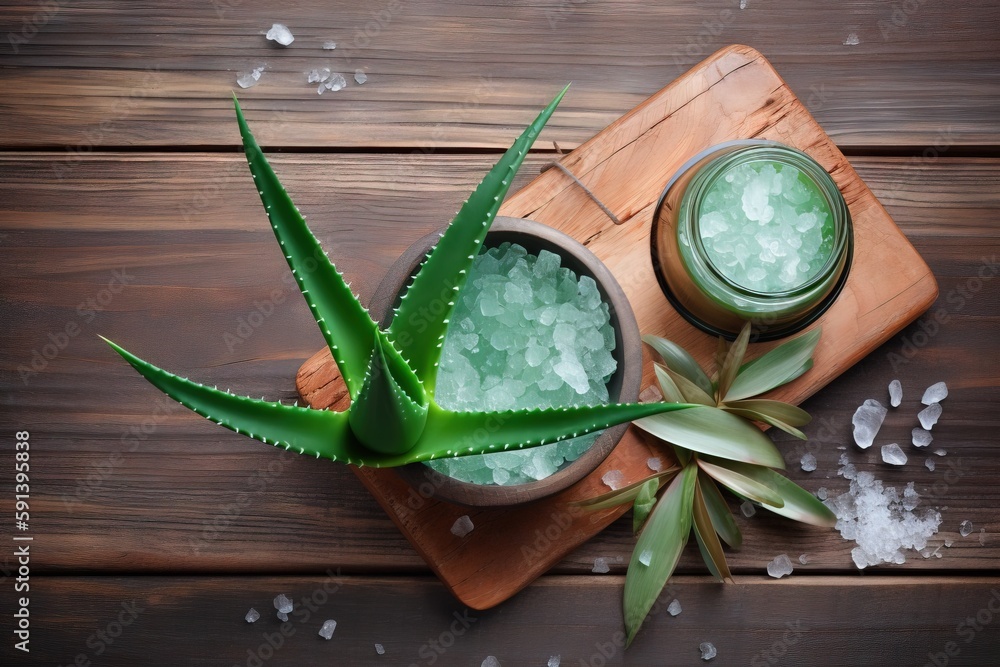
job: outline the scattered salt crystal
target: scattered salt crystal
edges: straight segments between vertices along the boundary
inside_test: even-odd
[[[901,499],[895,487],[887,487],[870,472],[854,470],[848,474],[844,469],[850,465],[843,456],[841,472],[851,483],[848,492],[829,499],[825,503],[837,516],[836,528],[844,539],[856,541],[857,545],[851,552],[852,559],[859,569],[882,563],[904,563],[906,559],[903,551],[909,549],[919,551],[926,548],[928,539],[938,532],[942,517],[938,511],[928,508],[919,514],[905,507],[916,507],[919,497],[909,484]]]
[[[651,470],[655,472],[659,472],[663,470],[663,464],[662,460],[658,457],[651,457],[647,459],[647,467]]]
[[[470,533],[474,528],[474,524],[468,515],[462,515],[454,522],[451,528],[451,533],[460,538],[464,537]]]
[[[638,559],[641,564],[648,566],[650,565],[653,553],[651,549],[648,548],[643,550],[640,554]]]
[[[286,612],[278,611],[276,615],[282,622],[287,622],[289,617],[287,613]]]
[[[260,619],[260,614],[255,608],[250,608],[245,617],[246,623],[253,623]]]
[[[937,422],[943,411],[941,405],[937,403],[933,403],[921,411],[917,415],[922,427],[927,430],[931,430]]]
[[[935,450],[934,449],[934,454],[940,457],[942,457],[946,455],[947,451],[941,448],[940,448]]]
[[[884,446],[881,449],[881,454],[884,462],[893,465],[905,465],[907,462],[907,457],[897,443],[892,443]]]
[[[817,461],[815,456],[811,453],[806,452],[801,458],[800,464],[803,471],[810,472],[816,470],[817,465]]]
[[[986,531],[983,527],[980,531],[979,538],[979,542],[981,546],[985,546],[986,542]]]
[[[323,43],[322,48],[325,50],[335,50],[337,45],[335,41],[329,40]]]
[[[341,90],[347,86],[347,82],[343,74],[337,73],[332,73],[318,88],[316,93],[321,94],[327,90],[334,92]]]
[[[326,620],[322,625],[318,633],[322,637],[327,640],[331,639],[338,623],[334,620]]]
[[[920,501],[919,496],[915,490],[915,482],[909,482],[904,489],[902,504],[903,502],[903,508],[907,511],[912,511],[918,506]]]
[[[678,599],[674,599],[668,604],[667,610],[670,615],[675,617],[682,612],[682,608],[681,604]]]
[[[375,650],[378,655],[383,655],[385,654],[385,650],[382,644],[380,643],[375,643],[374,646]]]
[[[359,69],[355,71],[354,76],[355,81],[360,85],[365,83],[369,79],[366,73]]]
[[[816,495],[819,500],[826,500],[828,497],[828,491],[825,487],[821,487],[817,490]]]
[[[925,391],[920,401],[925,405],[929,406],[942,401],[948,396],[948,389],[946,383],[942,381],[929,386]]]
[[[893,407],[897,407],[901,404],[902,394],[902,387],[900,381],[897,379],[893,379],[888,386],[890,398],[890,405]]]
[[[547,663],[547,667],[560,667],[561,661],[561,655],[553,655],[548,659]]]
[[[284,594],[280,594],[274,598],[273,603],[274,606],[278,611],[286,614],[292,611],[294,607],[294,603]]]
[[[749,518],[755,515],[756,511],[755,507],[751,501],[744,501],[740,507],[742,513],[745,517]]]
[[[959,530],[961,536],[966,537],[970,535],[973,531],[973,524],[968,520],[963,520],[960,525]]]
[[[306,73],[308,83],[326,82],[331,75],[331,70],[326,67],[314,69]]]
[[[793,566],[787,554],[781,554],[768,563],[767,568],[768,575],[774,578],[781,578],[792,573],[793,571]]]
[[[701,659],[705,661],[709,661],[716,657],[717,653],[716,647],[711,642],[704,642],[699,645],[699,649],[701,653]]]
[[[949,538],[950,539],[946,539],[944,543],[945,547],[949,548],[953,546],[954,541]]]
[[[740,0],[739,7],[739,9],[743,10],[747,8],[748,0]]]
[[[481,667],[501,667],[501,664],[498,659],[494,656],[490,655],[481,662]]]
[[[854,439],[857,445],[865,450],[872,445],[878,432],[881,427],[887,413],[887,409],[873,399],[868,399],[862,406],[858,407],[852,418]]]
[[[598,557],[594,559],[594,564],[592,570],[593,573],[608,573],[610,569],[607,562],[607,559],[603,557]]]
[[[602,481],[614,491],[622,487],[625,480],[624,475],[621,470],[616,469],[606,472],[602,477]]]
[[[847,37],[843,43],[845,45],[854,46],[860,44],[860,40],[857,34],[852,32]]]
[[[239,73],[237,77],[237,84],[244,89],[255,86],[259,82],[261,75],[266,66],[262,65],[249,71]]]
[[[934,471],[936,466],[934,459],[929,456],[925,461],[925,467],[930,471]]]
[[[933,441],[933,437],[929,431],[919,427],[912,428],[912,444],[917,447],[924,447],[929,445]]]
[[[274,41],[282,46],[288,46],[295,40],[290,30],[285,25],[275,22],[265,35],[268,40]]]

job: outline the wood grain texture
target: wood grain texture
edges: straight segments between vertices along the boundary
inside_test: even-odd
[[[719,652],[712,665],[794,664],[820,667],[923,665],[935,654],[946,655],[949,667],[992,665],[1000,645],[1000,577],[793,577],[779,581],[756,576],[728,586],[708,582],[706,577],[676,577],[626,654],[622,648],[620,600],[622,577],[546,577],[500,609],[482,612],[467,609],[450,597],[439,583],[427,578],[331,577],[61,577],[32,582],[33,664],[69,664],[81,653],[98,665],[253,665],[254,656],[266,665],[479,665],[490,654],[506,665],[542,665],[553,655],[560,655],[562,665],[688,666],[700,664],[698,644],[710,640]],[[271,601],[280,592],[295,600],[297,608],[285,627],[276,619]],[[337,620],[336,632],[328,643],[316,635],[325,619]],[[682,603],[683,613],[673,618],[664,609],[674,596]],[[260,611],[262,618],[251,626],[242,619],[251,606]],[[121,618],[130,623],[119,630],[112,625]],[[375,642],[383,644],[385,656],[375,654]],[[954,642],[950,658],[944,652],[949,642]]]
[[[642,333],[661,336],[680,344],[707,368],[716,348],[716,339],[692,327],[673,310],[661,291],[649,260],[651,213],[665,183],[688,158],[720,142],[748,138],[773,139],[809,153],[830,173],[843,194],[853,218],[854,259],[847,282],[836,302],[811,328],[822,327],[825,332],[814,353],[814,368],[768,396],[796,405],[816,392],[921,314],[938,295],[934,276],[858,175],[759,52],[746,47],[731,47],[717,53],[560,160],[623,224],[617,225],[559,170],[548,170],[504,202],[501,213],[546,223],[583,243],[606,265],[628,297]],[[458,598],[477,609],[488,608],[511,596],[626,511],[628,506],[601,512],[580,512],[574,504],[606,491],[602,476],[613,469],[623,471],[626,484],[648,477],[647,458],[658,454],[672,459],[667,449],[632,426],[606,460],[595,471],[565,491],[527,506],[469,512],[473,520],[487,526],[456,542],[447,530],[467,508],[428,500],[433,485],[424,494],[399,481],[396,471],[360,468],[358,474],[410,541]],[[334,406],[336,366],[325,349],[303,364],[297,384],[300,394],[318,409]],[[644,366],[643,388],[655,385],[651,363]],[[777,345],[754,344],[747,356],[754,357]]]
[[[346,573],[428,571],[422,561],[348,470],[281,453],[215,426],[167,400],[109,351],[95,334],[102,333],[166,368],[250,395],[292,400],[296,368],[324,342],[292,285],[241,159],[238,155],[114,154],[84,158],[60,180],[51,179],[51,157],[43,153],[0,154],[0,198],[7,208],[0,220],[0,322],[4,322],[4,343],[0,348],[0,424],[6,431],[26,427],[33,433],[37,512],[47,540],[31,562],[39,572],[312,572],[341,565]],[[798,470],[799,442],[777,434],[794,480],[810,489],[847,487],[836,475],[838,447],[850,444],[850,416],[866,397],[884,398],[886,383],[898,376],[906,392],[903,406],[889,416],[883,435],[891,441],[907,439],[923,387],[942,378],[952,388],[934,443],[950,452],[931,474],[916,455],[903,470],[887,470],[874,451],[851,450],[851,459],[897,486],[913,480],[929,506],[943,509],[942,537],[957,540],[942,559],[913,558],[895,571],[992,569],[1000,557],[997,434],[1000,366],[994,349],[1000,320],[1000,282],[987,281],[965,299],[986,259],[1000,254],[1000,160],[942,159],[916,165],[906,158],[852,158],[852,163],[930,265],[942,290],[930,313],[943,309],[948,318],[928,344],[919,319],[803,404],[815,419],[806,431],[820,445],[816,473]],[[331,254],[366,299],[407,244],[443,224],[491,164],[488,156],[308,155],[275,155],[275,167]],[[742,523],[747,544],[728,558],[737,574],[758,573],[779,552],[811,554],[810,571],[853,572],[849,544],[835,533],[796,527],[763,513]],[[557,564],[557,573],[588,573],[596,556],[609,557],[613,571],[622,572],[634,541],[622,519]],[[71,321],[82,333],[25,384],[17,370]],[[225,340],[278,287],[286,298],[250,337],[229,349]],[[101,310],[82,316],[76,307],[101,296],[115,270],[124,269],[134,279]],[[957,538],[958,525],[964,518],[987,530],[987,545]],[[696,552],[682,560],[682,572],[704,572]],[[521,176],[522,185],[547,158],[531,157]],[[958,480],[945,482],[950,460],[960,466]]]
[[[502,130],[523,125],[568,81],[575,86],[543,138],[571,149],[722,46],[742,42],[758,48],[781,70],[791,86],[841,147],[996,147],[1000,142],[1000,7],[990,0],[955,3],[923,2],[907,5],[782,0],[748,4],[742,12],[732,0],[676,4],[655,1],[432,3],[397,0],[338,2],[335,9],[317,2],[298,2],[279,8],[263,0],[133,2],[126,13],[111,0],[64,3],[36,29],[30,25],[40,5],[10,2],[0,8],[0,89],[14,92],[0,99],[0,142],[9,147],[48,147],[86,153],[106,147],[187,147],[239,145],[229,97],[236,88],[262,143],[267,146],[324,147],[404,147],[421,151],[450,147],[505,147]],[[319,97],[304,72],[325,65],[348,74],[360,68],[370,76],[367,84]],[[275,20],[287,23],[297,39],[287,50],[267,42],[262,34]],[[259,85],[246,91],[236,87],[237,74],[260,64],[268,66]],[[330,38],[340,44],[335,52],[322,51],[321,44]],[[844,45],[849,33],[858,34],[860,45]]]

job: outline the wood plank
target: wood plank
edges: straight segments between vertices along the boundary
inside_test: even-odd
[[[229,97],[236,88],[263,143],[270,146],[325,147],[395,146],[426,151],[444,147],[505,147],[506,128],[523,126],[566,81],[575,85],[543,138],[571,149],[719,48],[735,43],[751,44],[769,58],[841,147],[998,146],[1000,137],[1000,7],[990,0],[898,6],[890,3],[843,4],[792,0],[752,3],[741,12],[731,0],[676,4],[637,0],[612,3],[565,2],[533,6],[505,3],[342,2],[334,11],[318,2],[299,2],[276,11],[269,3],[244,1],[132,3],[126,11],[106,0],[64,4],[38,19],[38,31],[24,25],[40,12],[38,4],[12,3],[0,8],[0,25],[9,26],[0,49],[0,88],[18,93],[0,100],[0,140],[7,148],[44,146],[76,153],[117,146],[233,146],[239,143]],[[369,73],[369,83],[319,97],[303,72],[325,64],[350,75],[357,67]],[[287,22],[298,38],[287,50],[270,45],[260,33],[277,20]],[[237,89],[236,73],[266,62],[262,83],[250,90]],[[331,53],[319,48],[329,38],[341,45]],[[861,39],[856,47],[843,44],[852,31]],[[22,43],[16,36],[23,30],[32,36]]]
[[[6,323],[0,353],[0,424],[6,432],[26,427],[33,433],[37,510],[47,544],[32,563],[40,571],[320,572],[339,564],[348,572],[423,571],[427,568],[349,471],[299,458],[284,460],[274,450],[216,427],[168,402],[105,348],[95,334],[108,335],[164,367],[241,392],[291,400],[295,370],[321,343],[304,303],[283,280],[286,272],[239,155],[113,155],[82,158],[59,182],[51,177],[51,155],[21,153],[0,156],[0,246],[0,321]],[[950,318],[928,345],[895,369],[889,354],[902,354],[922,330],[914,323],[804,404],[815,418],[807,433],[823,442],[816,473],[798,471],[794,440],[779,439],[779,448],[789,453],[790,476],[808,488],[845,489],[835,476],[838,446],[850,440],[850,415],[866,397],[883,397],[887,381],[899,376],[907,392],[903,407],[889,416],[884,436],[905,439],[923,387],[941,378],[953,389],[935,436],[949,454],[932,474],[916,456],[903,471],[887,471],[871,452],[851,456],[898,487],[910,480],[943,514],[942,534],[958,542],[942,559],[911,558],[902,571],[990,569],[1000,557],[996,508],[1000,458],[992,445],[1000,425],[994,406],[1000,401],[995,333],[1000,323],[1000,300],[994,281],[960,304],[947,301],[977,277],[982,257],[1000,254],[1000,160],[943,159],[915,166],[906,159],[852,158],[853,164],[927,260],[942,287],[936,308],[945,308]],[[276,155],[275,166],[331,253],[366,298],[384,271],[406,245],[443,223],[490,165],[490,156],[309,155]],[[808,570],[851,573],[850,546],[835,533],[796,527],[761,514],[743,523],[748,544],[729,559],[737,573],[759,573],[776,553],[811,554]],[[558,572],[589,572],[595,557],[628,559],[633,541],[621,520],[559,564]],[[23,383],[16,370],[70,322],[81,331],[43,371]],[[246,341],[229,349],[224,338],[278,287],[288,296]],[[91,322],[76,306],[99,297],[118,268],[135,277]],[[957,537],[963,518],[988,531],[987,545]],[[952,456],[962,462],[961,479],[938,492]],[[684,572],[704,572],[694,551],[681,563]],[[525,183],[546,158],[531,158],[521,177]],[[836,425],[833,437],[822,432],[828,421]]]
[[[490,654],[504,665],[539,665],[558,654],[562,665],[700,665],[698,644],[710,640],[719,652],[712,665],[925,665],[938,653],[949,667],[992,664],[1000,645],[1000,577],[797,577],[776,581],[765,577],[741,578],[739,585],[716,585],[701,577],[677,577],[626,653],[621,644],[621,577],[545,577],[500,608],[482,613],[461,606],[435,580],[335,576],[313,577],[86,577],[32,578],[30,656],[40,664],[70,664],[81,653],[94,664],[215,665],[295,664],[394,665],[478,665]],[[281,592],[294,599],[298,607],[284,627],[275,617],[271,599]],[[328,618],[337,620],[336,632],[328,643],[317,636],[318,627]],[[672,618],[664,608],[674,596],[681,601],[683,613]],[[242,619],[251,606],[263,616],[252,626]],[[386,655],[377,656],[374,643],[382,643]],[[2,651],[9,656],[14,652],[6,642]]]

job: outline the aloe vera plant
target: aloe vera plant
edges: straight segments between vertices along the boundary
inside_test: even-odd
[[[353,404],[347,411],[338,412],[241,397],[176,376],[141,359],[112,342],[107,342],[153,385],[191,410],[225,427],[271,445],[350,464],[386,467],[433,459],[541,445],[584,434],[638,418],[693,407],[683,403],[625,404],[495,412],[452,412],[434,403],[435,378],[449,317],[468,272],[516,172],[536,137],[565,93],[565,88],[518,137],[464,204],[424,262],[403,295],[389,326],[383,331],[351,291],[344,278],[326,256],[256,143],[234,97],[236,113],[250,170],[279,245],[340,370]]]
[[[790,340],[751,362],[743,363],[751,330],[748,323],[728,350],[721,338],[716,373],[711,378],[685,350],[671,341],[651,335],[642,338],[662,360],[654,366],[663,397],[699,406],[688,411],[659,414],[638,420],[634,424],[670,444],[678,464],[645,479],[580,503],[594,510],[632,503],[634,528],[639,535],[628,568],[622,602],[628,640],[630,644],[676,566],[692,532],[710,573],[720,581],[732,582],[722,543],[738,550],[743,537],[718,484],[724,486],[741,499],[757,502],[765,509],[794,520],[830,528],[837,522],[834,514],[814,496],[774,470],[784,468],[783,459],[771,440],[753,422],[767,423],[805,440],[805,435],[797,428],[811,421],[808,413],[795,406],[777,401],[751,398],[798,378],[812,366],[812,354],[820,335],[819,329]]]

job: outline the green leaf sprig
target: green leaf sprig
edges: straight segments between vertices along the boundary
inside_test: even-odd
[[[799,428],[810,421],[808,413],[788,403],[752,398],[793,380],[812,367],[812,354],[820,336],[820,328],[786,342],[751,362],[743,363],[751,331],[748,323],[728,349],[721,339],[716,372],[711,378],[687,351],[671,341],[651,335],[642,338],[661,358],[654,368],[664,399],[697,405],[687,410],[660,414],[637,420],[634,424],[669,444],[679,464],[645,479],[580,503],[595,510],[629,503],[633,504],[633,528],[639,535],[628,567],[623,598],[623,609],[628,644],[632,641],[675,568],[692,531],[707,567],[716,580],[733,581],[725,556],[723,542],[736,550],[742,545],[742,535],[718,484],[724,486],[741,499],[757,502],[765,509],[797,521],[827,527],[834,526],[837,517],[814,496],[774,470],[784,468],[784,461],[774,444],[753,422],[764,422],[805,440]]]
[[[682,411],[692,406],[681,403],[628,404],[489,412],[453,412],[433,402],[439,360],[451,312],[518,167],[565,93],[565,88],[518,137],[463,205],[405,291],[389,326],[383,331],[351,291],[340,271],[330,262],[258,146],[234,97],[236,114],[250,171],[278,243],[346,384],[353,405],[343,413],[241,397],[176,376],[141,359],[110,341],[106,342],[157,388],[193,411],[225,427],[265,443],[309,455],[362,466],[387,467],[440,458],[538,446],[581,435],[616,424],[669,411]]]

